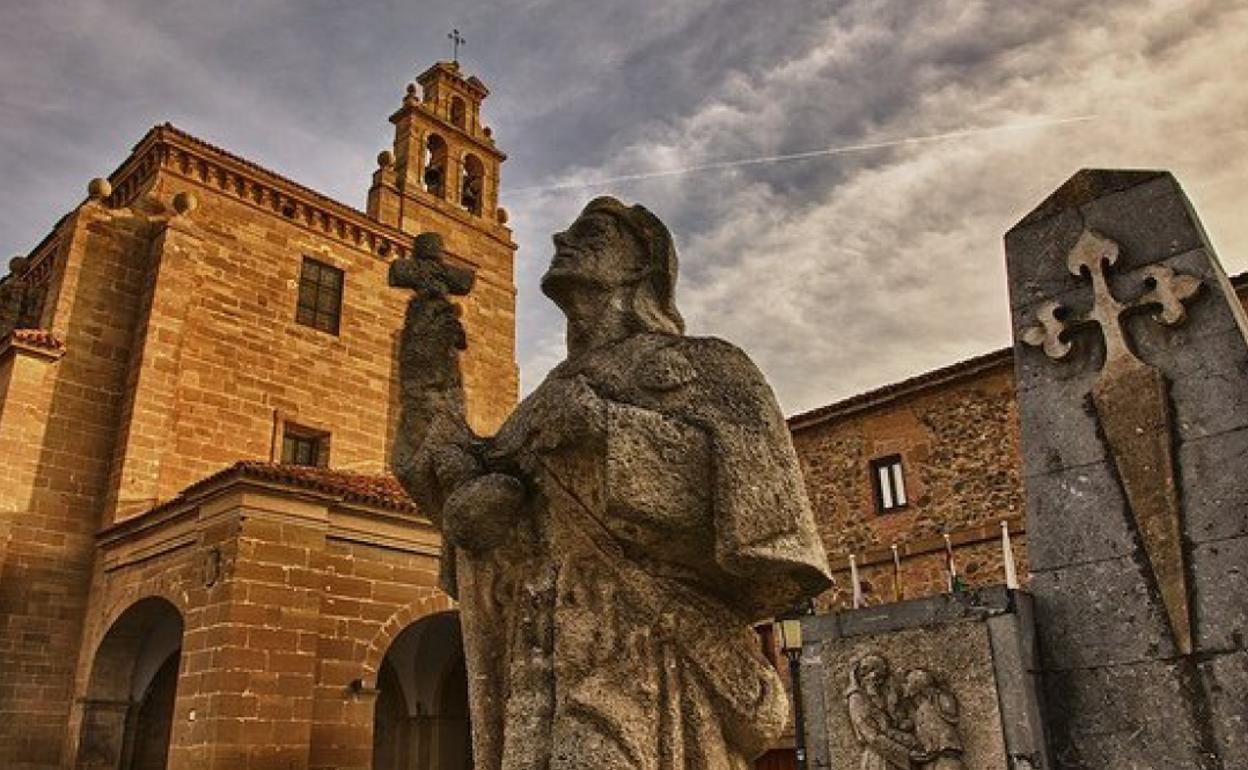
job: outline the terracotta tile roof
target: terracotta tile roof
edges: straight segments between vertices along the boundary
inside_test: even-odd
[[[57,354],[63,354],[66,348],[64,343],[49,331],[42,329],[15,329],[8,335],[0,339],[0,348],[7,347],[13,345],[24,348],[31,348]]]
[[[843,416],[930,386],[951,381],[996,367],[1012,363],[1012,348],[1003,348],[910,377],[901,381],[870,390],[824,406],[790,416],[787,420],[790,430],[800,430],[839,416]],[[1229,277],[1230,282],[1242,300],[1248,295],[1248,270]]]
[[[240,461],[193,484],[179,495],[179,499],[184,499],[203,489],[225,480],[244,479],[271,482],[332,495],[350,501],[415,514],[420,512],[395,478],[387,474],[379,475],[363,474],[324,468],[255,461]]]

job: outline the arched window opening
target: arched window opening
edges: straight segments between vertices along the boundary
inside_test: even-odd
[[[445,140],[437,134],[431,134],[426,142],[425,149],[423,183],[426,191],[438,197],[446,198],[446,172],[447,146]]]
[[[450,119],[452,124],[462,129],[466,127],[466,105],[462,98],[456,96],[451,98],[450,107]]]
[[[480,215],[482,211],[484,184],[484,166],[481,160],[474,155],[468,153],[464,160],[464,171],[460,198],[462,206],[475,215]]]
[[[423,618],[402,631],[385,654],[378,673],[373,742],[373,770],[469,770],[473,767],[467,695],[467,678],[458,613],[446,612]]]
[[[74,767],[78,770],[165,770],[171,741],[184,621],[177,609],[165,599],[150,597],[137,602],[122,613],[105,634],[95,651],[85,694],[81,700],[83,712]]]

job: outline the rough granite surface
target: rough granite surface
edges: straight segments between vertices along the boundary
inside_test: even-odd
[[[773,667],[764,659],[751,624],[779,614],[828,587],[827,566],[786,425],[766,381],[742,351],[718,339],[686,337],[673,301],[677,257],[667,228],[648,210],[601,197],[591,202],[567,231],[554,235],[555,255],[541,287],[568,316],[568,356],[514,412],[494,437],[478,437],[467,426],[458,359],[464,340],[448,298],[423,290],[412,300],[401,342],[402,416],[395,462],[398,478],[441,529],[448,544],[443,582],[460,600],[468,673],[476,770],[743,770],[779,737],[789,720],[788,698]]]

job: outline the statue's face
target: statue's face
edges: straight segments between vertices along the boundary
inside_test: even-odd
[[[636,281],[641,268],[640,246],[615,217],[599,212],[588,212],[582,214],[568,229],[553,236],[555,253],[541,283],[543,291],[558,303],[579,289],[588,288],[608,289]]]
[[[888,667],[886,662],[877,658],[870,658],[862,663],[861,673],[862,683],[869,691],[876,692],[882,690],[888,679]]]

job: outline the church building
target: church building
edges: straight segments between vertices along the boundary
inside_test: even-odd
[[[418,232],[441,233],[450,260],[477,275],[462,316],[470,344],[463,363],[471,423],[481,432],[494,431],[516,403],[514,243],[498,200],[499,166],[505,158],[479,114],[488,89],[446,61],[419,75],[392,116],[394,147],[381,153],[361,212],[167,124],[152,128],[111,176],[90,182],[87,200],[66,215],[0,285],[0,767],[12,770],[63,768],[336,768],[469,768],[465,665],[451,600],[437,587],[439,535],[386,472],[397,416],[396,346],[408,296],[387,285],[388,264],[408,253]]]

